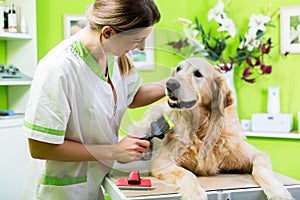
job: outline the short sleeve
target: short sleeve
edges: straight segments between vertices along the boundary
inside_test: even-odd
[[[68,86],[67,81],[64,74],[62,70],[59,66],[47,66],[39,65],[37,70],[33,81],[31,86],[30,95],[26,110],[24,119],[23,132],[27,137],[37,140],[49,143],[59,144],[63,143],[66,130],[67,124],[70,114],[70,108],[68,100]]]
[[[136,69],[135,71],[129,74],[126,79],[127,79],[127,88],[129,92],[128,91],[127,100],[127,105],[129,105],[131,104],[133,100],[135,95],[137,92],[139,88],[142,84],[142,79],[140,75],[138,73]]]

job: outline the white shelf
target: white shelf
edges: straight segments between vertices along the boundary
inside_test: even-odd
[[[0,118],[0,129],[5,128],[18,126],[22,126],[23,125],[24,115],[22,114],[16,114],[18,115],[10,116],[4,116],[6,117],[2,116]]]
[[[25,39],[32,39],[32,36],[28,34],[20,33],[13,33],[5,32],[1,32],[0,35],[0,40],[10,40]]]
[[[12,78],[8,80],[10,78],[0,78],[0,85],[7,85],[7,109],[12,110],[16,113],[25,113],[26,107],[28,101],[31,81],[34,74],[35,69],[37,65],[37,41],[36,18],[36,0],[5,0],[6,4],[14,3],[19,10],[20,16],[18,17],[24,16],[27,23],[28,30],[28,34],[20,33],[0,32],[0,40],[5,41],[5,65],[13,65],[19,68],[20,72],[25,74],[29,77],[22,76],[22,78]],[[18,9],[17,12],[18,15]]]
[[[20,81],[16,80],[11,80],[9,81],[0,81],[0,86],[4,86],[15,85],[31,85],[31,81],[27,80],[29,81],[23,81],[25,80]]]
[[[8,85],[6,86],[15,85],[30,85],[32,81],[32,78],[20,72],[19,72],[14,75],[12,75],[5,73],[0,73],[0,86],[3,85]]]
[[[245,136],[250,137],[260,137],[277,138],[294,139],[300,139],[300,134],[295,132],[285,133],[277,132],[279,133],[271,132],[256,132],[246,131],[245,134]]]

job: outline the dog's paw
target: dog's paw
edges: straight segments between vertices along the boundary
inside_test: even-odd
[[[179,190],[179,193],[182,195],[181,200],[207,200],[207,196],[205,191],[200,185],[197,180],[192,180],[184,181],[184,178],[181,182]]]
[[[269,200],[295,200],[291,195],[288,195],[284,196],[272,196],[267,199]]]
[[[269,200],[296,200],[292,197],[271,197],[269,198],[267,199]]]
[[[288,190],[284,188],[285,189],[280,189],[275,191],[270,195],[268,196],[268,200],[295,200],[288,191]]]

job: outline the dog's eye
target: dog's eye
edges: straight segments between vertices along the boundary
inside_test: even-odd
[[[178,72],[182,69],[181,68],[179,65],[176,69],[176,72]]]
[[[194,76],[199,78],[204,76],[197,70],[193,72],[193,74]]]

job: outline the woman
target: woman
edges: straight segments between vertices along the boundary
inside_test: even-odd
[[[94,4],[87,9],[88,26],[73,36],[64,41],[48,53],[40,62],[35,75],[25,116],[24,127],[24,132],[28,138],[31,157],[47,161],[39,163],[39,175],[36,170],[31,177],[35,181],[25,192],[25,199],[34,199],[85,200],[103,199],[101,184],[105,175],[109,172],[113,161],[130,162],[139,160],[144,152],[147,152],[150,143],[137,136],[129,135],[118,142],[118,130],[123,115],[127,107],[134,108],[150,104],[163,97],[164,93],[163,81],[155,84],[141,85],[141,80],[126,55],[128,51],[137,48],[143,51],[145,44],[145,39],[150,33],[154,24],[160,20],[160,14],[153,0],[95,0]]]

